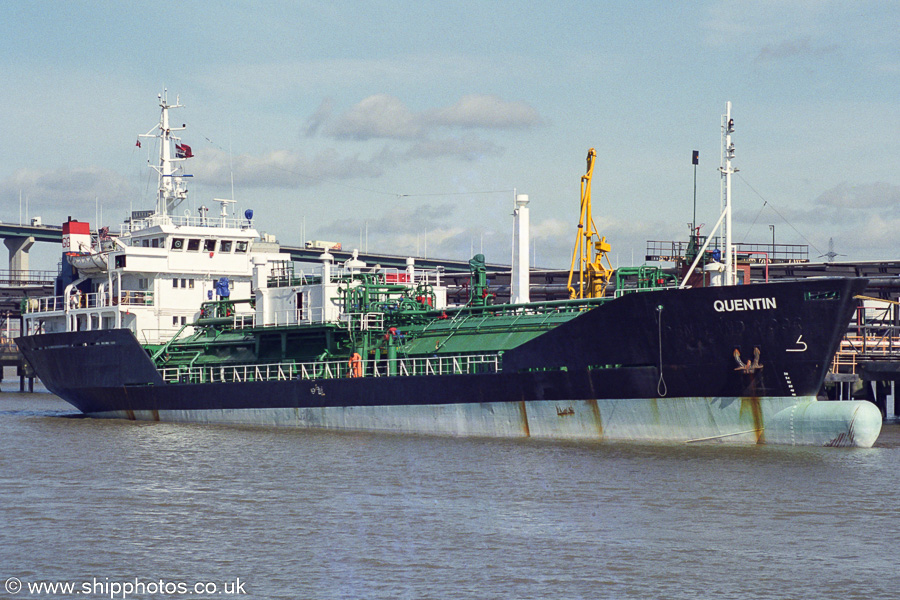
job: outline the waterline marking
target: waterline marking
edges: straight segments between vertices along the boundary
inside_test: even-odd
[[[26,596],[55,595],[59,594],[109,598],[111,600],[120,599],[124,600],[136,595],[188,596],[192,595],[217,596],[234,596],[248,594],[245,581],[238,577],[232,581],[220,582],[192,582],[157,580],[145,580],[138,578],[126,580],[113,580],[95,577],[88,581],[45,581],[23,582],[19,577],[8,577],[4,583],[4,589],[8,594]]]

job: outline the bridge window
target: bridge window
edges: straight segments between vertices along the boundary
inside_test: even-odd
[[[248,242],[244,241],[238,241],[236,242],[235,251],[237,253],[245,253],[247,250],[248,246]]]
[[[226,253],[230,253],[231,251],[233,242],[230,240],[223,240],[220,244],[220,252]]]
[[[172,250],[179,251],[184,250],[184,238],[173,238],[172,243]]]
[[[188,242],[187,250],[190,251],[198,251],[200,247],[200,239],[189,239]]]
[[[204,241],[204,251],[207,252],[214,252],[215,250],[216,244],[216,240],[214,239],[207,239],[205,240]]]

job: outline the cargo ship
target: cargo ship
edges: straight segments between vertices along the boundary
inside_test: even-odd
[[[566,300],[531,302],[528,294],[527,197],[517,196],[511,302],[495,303],[481,254],[471,258],[467,298],[451,304],[441,271],[422,270],[408,257],[405,268],[385,268],[353,258],[339,263],[324,246],[318,264],[302,268],[252,227],[252,213],[240,221],[228,216],[224,200],[220,219],[176,215],[175,209],[184,197],[184,163],[194,155],[169,126],[170,103],[160,94],[161,121],[147,136],[159,140],[159,189],[155,211],[132,218],[118,236],[100,235],[77,243],[78,222],[69,222],[68,266],[61,271],[57,296],[26,307],[26,333],[16,342],[45,386],[88,416],[139,420],[242,424],[453,435],[708,443],[796,444],[869,447],[881,432],[881,412],[866,401],[828,402],[816,398],[866,280],[826,278],[743,285],[736,283],[730,246],[730,186],[733,122],[728,104],[722,126],[725,209],[716,226],[725,223],[725,263],[702,248],[690,270],[699,268],[703,277],[676,277],[652,266],[611,270],[604,261],[610,245],[595,232],[590,212],[591,150],[582,184],[582,210]]]

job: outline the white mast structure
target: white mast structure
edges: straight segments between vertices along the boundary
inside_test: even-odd
[[[511,280],[511,303],[530,303],[529,249],[529,211],[528,207],[529,199],[528,195],[522,194],[515,195],[513,253]]]
[[[167,89],[163,94],[158,94],[159,104],[161,108],[161,115],[159,123],[146,134],[138,135],[144,138],[159,138],[160,144],[159,165],[150,167],[159,174],[159,183],[158,196],[154,215],[160,222],[170,222],[167,218],[159,219],[159,217],[174,217],[174,210],[187,198],[187,190],[183,181],[183,168],[178,163],[182,162],[191,156],[172,157],[172,142],[180,142],[181,138],[175,136],[171,133],[187,129],[184,125],[180,127],[171,127],[169,121],[169,109],[184,107],[179,102],[179,96],[174,104],[170,105],[167,100]]]
[[[725,285],[735,285],[735,266],[733,253],[732,232],[731,175],[738,170],[732,168],[731,161],[734,157],[735,151],[731,136],[734,131],[734,122],[731,116],[731,109],[732,105],[729,100],[726,104],[726,112],[723,118],[722,129],[724,136],[722,162],[720,169],[723,185],[725,221]]]
[[[734,157],[735,151],[731,136],[734,131],[734,123],[731,113],[732,104],[729,100],[726,104],[726,111],[722,118],[722,157],[720,169],[722,180],[722,196],[724,204],[724,209],[700,250],[691,266],[685,274],[679,287],[682,288],[686,287],[688,280],[702,258],[713,237],[724,221],[725,252],[724,261],[724,282],[715,285],[735,285],[735,265],[733,253],[732,234],[731,177],[738,169],[732,168],[731,161]]]

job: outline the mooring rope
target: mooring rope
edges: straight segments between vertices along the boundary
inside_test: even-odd
[[[663,305],[657,305],[658,335],[659,359],[659,377],[657,389],[658,395],[664,398],[667,394],[667,388],[663,374],[662,347],[662,336],[661,317],[663,309]]]

